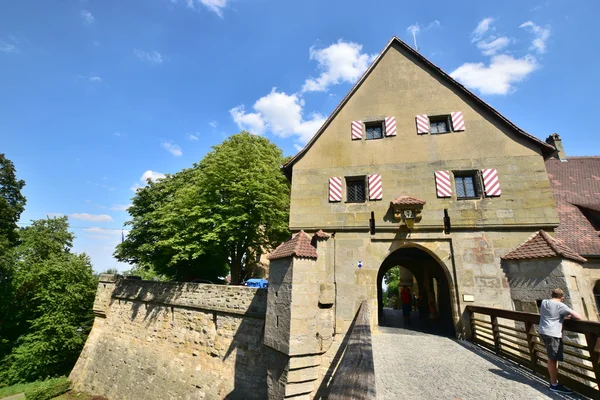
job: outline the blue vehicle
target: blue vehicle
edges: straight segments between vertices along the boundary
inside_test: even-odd
[[[260,288],[267,288],[268,286],[268,281],[264,279],[248,279],[245,285],[249,287]]]

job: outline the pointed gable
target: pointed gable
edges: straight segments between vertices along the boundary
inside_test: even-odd
[[[294,256],[298,257],[318,259],[318,257],[316,248],[311,243],[311,238],[303,230],[293,235],[291,239],[281,244],[271,253],[267,257],[270,261]]]
[[[579,262],[586,262],[587,260],[562,243],[552,238],[549,234],[542,230],[541,230],[534,235],[514,250],[505,255],[502,259],[509,260],[515,260],[534,259],[559,257],[568,259]]]
[[[478,112],[484,112],[507,132],[511,132],[516,138],[520,138],[522,143],[528,143],[545,155],[550,155],[556,148],[522,130],[474,94],[397,37],[393,37],[358,81],[303,149],[284,165],[283,169],[287,176],[291,178],[291,169],[306,153],[311,151],[315,143],[323,133],[329,129],[336,118],[356,96],[364,103],[378,107],[382,104],[389,104],[389,100],[373,99],[365,99],[360,91],[370,77],[379,68],[391,61],[384,61],[388,55],[399,54],[410,64],[411,75],[418,69],[418,77],[412,76],[403,76],[395,71],[386,70],[378,73],[378,79],[385,79],[385,87],[390,90],[407,98],[414,98],[422,96],[419,85],[422,81],[434,79],[439,85],[447,88],[465,101],[471,105],[464,108],[477,107]],[[344,115],[339,127],[335,125],[334,130],[343,132],[342,136],[327,140],[326,147],[333,157],[346,154],[341,146],[332,145],[345,139],[356,144],[359,140],[352,141],[347,132],[351,122],[359,120],[364,117],[352,112],[353,116]],[[382,121],[387,117],[394,116],[396,124],[397,135],[387,139],[392,140],[398,137],[414,132],[414,115],[422,113],[426,115],[430,110],[424,109],[410,115],[411,129],[410,133],[399,121],[399,116],[394,112],[380,108],[379,112],[368,113],[380,117]],[[470,117],[460,109],[452,106],[443,113],[461,115],[461,126],[455,127],[455,131],[469,131],[469,121],[465,124],[465,120]],[[425,97],[436,100],[435,94],[427,92]],[[406,109],[409,104],[403,105],[401,109]],[[407,118],[403,114],[402,121]],[[475,126],[471,131],[478,130]]]

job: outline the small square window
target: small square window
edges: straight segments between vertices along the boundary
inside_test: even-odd
[[[477,171],[458,171],[454,173],[454,177],[456,189],[457,197],[459,199],[473,199],[480,198],[481,192],[479,182],[479,176]]]
[[[346,178],[347,195],[346,202],[360,203],[365,202],[366,198],[366,192],[365,177],[354,177],[350,178]]]
[[[450,133],[450,129],[449,116],[441,116],[439,117],[429,117],[430,125],[430,134]]]
[[[377,122],[373,122],[365,123],[366,137],[367,140],[376,139],[380,139],[384,137],[383,131],[384,132],[383,124],[382,120]]]

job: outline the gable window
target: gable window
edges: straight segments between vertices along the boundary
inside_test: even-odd
[[[430,129],[430,133],[433,134],[448,133],[452,130],[450,130],[449,116],[438,116],[434,117],[429,117]]]
[[[366,198],[366,192],[365,177],[364,176],[360,177],[346,177],[346,183],[347,193],[346,202],[360,203],[365,202]]]
[[[479,176],[477,171],[454,171],[454,177],[456,189],[457,199],[475,199],[481,197],[481,192],[479,182]]]
[[[375,122],[371,122],[365,123],[366,138],[367,140],[376,139],[380,139],[384,137],[384,125],[383,121],[379,121]]]

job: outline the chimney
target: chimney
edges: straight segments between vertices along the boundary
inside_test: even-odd
[[[554,133],[549,136],[546,140],[547,143],[555,147],[557,151],[554,155],[554,157],[559,159],[561,161],[566,162],[567,160],[560,136],[556,133]]]

